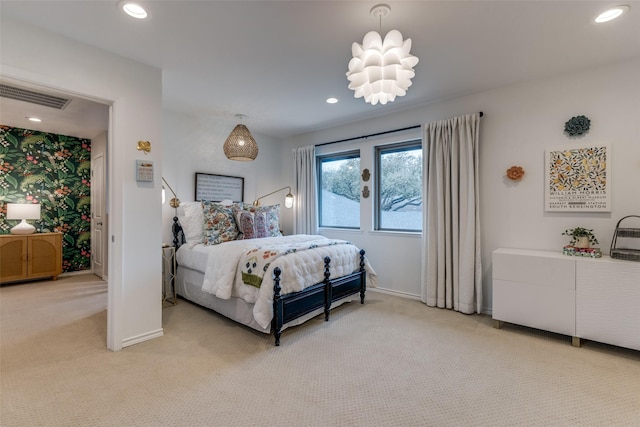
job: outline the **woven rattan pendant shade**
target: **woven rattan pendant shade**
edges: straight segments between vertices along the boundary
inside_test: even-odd
[[[238,124],[229,135],[224,144],[223,149],[226,156],[229,160],[244,161],[254,161],[258,154],[258,146],[255,140],[246,126],[242,124]]]

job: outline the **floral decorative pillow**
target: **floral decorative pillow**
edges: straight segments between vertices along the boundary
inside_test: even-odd
[[[238,239],[249,239],[269,237],[269,234],[267,220],[267,213],[256,211],[252,212],[247,210],[238,209],[234,209],[235,219],[240,232]]]
[[[217,202],[203,201],[204,221],[204,241],[205,245],[215,245],[224,242],[234,240],[238,237],[239,231],[234,219],[233,206],[225,206]]]
[[[280,231],[279,217],[280,211],[280,206],[279,204],[267,206],[256,206],[245,204],[244,206],[244,210],[254,213],[257,212],[262,212],[266,214],[268,237],[278,237],[283,235]]]

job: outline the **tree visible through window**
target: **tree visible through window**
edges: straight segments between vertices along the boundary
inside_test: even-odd
[[[376,197],[376,230],[418,231],[422,230],[422,150],[420,141],[411,141],[413,142],[376,147],[377,190]]]
[[[359,152],[350,152],[332,156],[318,157],[319,213],[319,225],[323,227],[360,228],[360,159]]]

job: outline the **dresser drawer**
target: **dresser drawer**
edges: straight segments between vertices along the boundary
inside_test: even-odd
[[[558,289],[575,289],[575,259],[561,254],[534,251],[501,249],[493,252],[493,278],[513,282],[517,282],[534,286]]]

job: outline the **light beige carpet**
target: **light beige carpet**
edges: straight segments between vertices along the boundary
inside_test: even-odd
[[[281,347],[273,347],[273,338],[250,330],[180,299],[179,305],[163,309],[164,336],[114,353],[106,350],[106,283],[75,275],[52,282],[36,282],[0,287],[0,425],[5,426],[406,426],[640,426],[640,352],[588,342],[581,349],[570,346],[570,338],[510,325],[496,331],[487,316],[472,316],[426,307],[423,303],[368,291],[366,304],[352,303],[334,310],[330,323],[318,318],[283,333]]]

